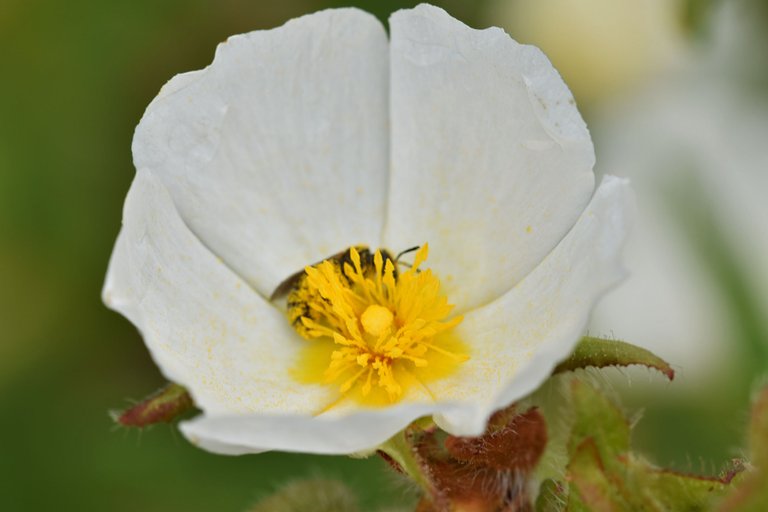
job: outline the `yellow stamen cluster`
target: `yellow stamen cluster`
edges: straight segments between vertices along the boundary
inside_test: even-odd
[[[305,269],[305,276],[290,302],[289,314],[302,337],[333,342],[322,378],[325,383],[339,383],[342,394],[358,389],[363,398],[377,390],[385,390],[389,403],[399,399],[404,394],[404,383],[413,381],[424,382],[418,375],[433,362],[445,366],[446,359],[454,366],[469,357],[457,350],[463,348],[460,343],[446,341],[448,332],[463,320],[460,315],[446,320],[453,307],[440,292],[440,282],[429,269],[421,271],[419,267],[427,258],[429,248],[426,244],[416,252],[414,264],[406,271],[399,274],[388,253],[377,250],[371,259],[367,249],[362,249],[367,257],[361,261],[360,251],[350,247],[347,259],[330,259]]]

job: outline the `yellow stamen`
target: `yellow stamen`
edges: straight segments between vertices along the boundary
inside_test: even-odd
[[[426,388],[424,382],[446,376],[469,358],[465,345],[450,332],[463,320],[460,316],[448,318],[453,308],[440,292],[440,282],[430,270],[419,270],[429,254],[426,244],[417,251],[411,267],[399,275],[392,259],[386,252],[376,251],[372,256],[366,248],[352,248],[338,256],[309,267],[289,296],[289,319],[303,337],[312,340],[294,373],[303,381],[315,383],[336,383],[343,396],[349,395],[368,404],[386,404],[399,400],[411,385]]]

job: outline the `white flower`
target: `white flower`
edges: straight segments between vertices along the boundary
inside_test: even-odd
[[[136,131],[133,147],[137,175],[126,200],[123,226],[112,257],[104,291],[105,302],[135,323],[165,377],[188,387],[203,415],[180,426],[190,440],[211,451],[235,454],[272,449],[320,453],[354,453],[374,448],[417,418],[429,414],[446,431],[458,435],[480,435],[491,412],[534,390],[580,338],[595,300],[623,276],[618,254],[627,226],[628,183],[607,177],[593,195],[593,143],[566,87],[539,49],[514,43],[501,29],[472,30],[435,7],[423,5],[391,16],[391,42],[377,19],[356,9],[329,10],[296,19],[279,28],[233,37],[219,46],[212,66],[173,78],[149,106]],[[427,386],[406,386],[391,404],[372,408],[344,396],[337,384],[305,383],[294,374],[307,343],[292,327],[283,308],[268,300],[277,286],[294,272],[358,243],[395,252],[426,242],[430,245],[429,266],[463,321],[450,326],[470,357]]]

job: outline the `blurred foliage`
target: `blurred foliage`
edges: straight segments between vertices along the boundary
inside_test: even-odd
[[[683,4],[683,23],[687,30],[696,33],[701,31],[706,24],[709,15],[714,3],[718,0],[686,0]]]
[[[320,478],[315,478],[290,482],[284,485],[277,491],[248,509],[248,512],[355,512],[360,511],[354,492],[342,482]]]
[[[768,319],[761,308],[758,293],[749,271],[741,262],[726,234],[727,226],[722,225],[714,212],[717,198],[709,196],[694,171],[682,171],[671,175],[666,189],[670,218],[682,224],[683,232],[690,233],[690,240],[716,280],[729,308],[732,320],[731,331],[740,342],[732,344],[733,349],[739,351],[740,367],[744,370],[730,382],[746,399],[753,384],[754,376],[768,370]]]
[[[743,264],[725,234],[726,228],[714,213],[718,199],[708,194],[694,171],[669,172],[665,196],[670,221],[679,223],[697,252],[721,294],[730,319],[729,330],[733,337],[726,341],[731,358],[698,390],[696,396],[675,394],[674,388],[650,401],[648,396],[633,396],[629,402],[635,407],[647,407],[643,421],[635,432],[638,446],[651,450],[660,464],[669,465],[678,470],[705,473],[731,457],[742,455],[737,447],[742,445],[742,432],[747,421],[751,393],[756,379],[768,372],[768,319],[761,305],[756,284],[751,278],[750,269]]]
[[[121,405],[121,397],[139,397],[163,383],[133,326],[101,304],[100,291],[108,259],[120,225],[122,202],[134,173],[130,150],[132,132],[143,111],[165,81],[177,73],[206,66],[212,58],[216,44],[232,34],[280,25],[289,18],[334,5],[330,2],[297,0],[269,3],[240,0],[177,0],[128,2],[5,0],[0,9],[0,54],[4,69],[0,87],[0,319],[3,331],[0,343],[0,415],[0,510],[105,510],[184,511],[240,510],[284,481],[316,472],[338,477],[361,491],[363,505],[399,502],[404,492],[393,487],[380,461],[277,454],[238,458],[213,456],[192,447],[169,427],[156,427],[140,434],[115,430],[107,412]],[[375,2],[375,12],[384,18],[391,10],[418,2]]]
[[[319,473],[342,480],[361,495],[361,508],[403,502],[405,493],[394,485],[380,461],[278,454],[233,458],[212,455],[192,447],[170,427],[159,426],[140,433],[115,430],[107,413],[126,396],[139,397],[163,382],[132,325],[100,304],[100,290],[111,248],[119,228],[122,202],[133,175],[130,150],[132,132],[145,107],[170,76],[209,64],[216,44],[232,34],[276,26],[288,19],[321,8],[353,4],[375,13],[384,21],[390,12],[419,2],[366,0],[357,2],[294,0],[270,3],[241,0],[180,0],[119,2],[30,0],[4,0],[0,9],[0,57],[3,63],[0,99],[0,323],[3,327],[0,355],[0,511],[54,510],[167,511],[241,510],[288,479]],[[726,389],[716,401],[706,397],[681,412],[679,402],[650,408],[647,424],[659,426],[648,430],[642,444],[678,462],[690,453],[720,465],[739,438],[738,410],[746,417],[745,384],[765,360],[756,362],[740,381],[739,400],[732,402]],[[762,338],[766,324],[741,293],[746,277],[729,269],[727,257],[712,249],[729,295],[740,339]],[[481,25],[484,2],[434,1],[470,24]]]

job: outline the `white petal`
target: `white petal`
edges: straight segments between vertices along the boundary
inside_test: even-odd
[[[461,435],[478,435],[484,429],[486,420],[492,412],[533,391],[549,376],[555,365],[569,354],[583,333],[591,310],[599,298],[626,275],[620,260],[620,252],[627,233],[633,203],[628,181],[610,176],[604,179],[591,202],[574,227],[555,249],[538,267],[506,294],[489,305],[469,313],[457,328],[457,333],[470,347],[471,359],[459,368],[458,374],[431,384],[431,389],[441,400],[460,401],[467,406],[435,417],[438,424],[451,433]]]
[[[185,225],[174,208],[171,198],[159,179],[147,171],[139,171],[126,200],[123,224],[110,264],[103,294],[106,304],[125,315],[139,328],[154,359],[167,378],[188,387],[196,403],[207,413],[229,414],[259,411],[265,413],[313,413],[333,399],[328,388],[298,384],[288,373],[303,342],[290,327],[284,315],[269,304],[204,247]]]
[[[212,452],[233,455],[262,452],[268,450],[322,454],[350,454],[370,451],[394,435],[416,419],[438,410],[448,411],[448,406],[402,404],[396,406],[378,409],[358,410],[349,414],[313,418],[308,416],[268,416],[264,415],[248,416],[199,417],[181,424],[181,429],[191,442]]]
[[[388,165],[388,42],[382,25],[372,16],[356,9],[328,10],[290,21],[280,28],[231,37],[217,48],[215,61],[206,69],[172,78],[148,108],[136,130],[133,147],[136,168],[151,170],[166,185],[185,223],[216,254],[264,296],[269,296],[283,279],[308,265],[357,243],[380,244]]]
[[[592,194],[594,153],[589,134],[566,86],[539,49],[517,44],[500,29],[473,30],[438,8],[423,4],[415,9],[396,12],[391,18],[391,68],[392,170],[385,240],[387,247],[395,251],[428,241],[431,247],[429,264],[443,280],[450,299],[463,311],[487,303],[510,289],[540,262],[572,227]]]

